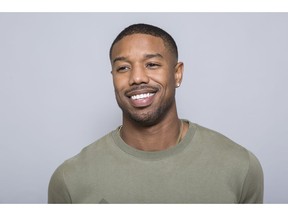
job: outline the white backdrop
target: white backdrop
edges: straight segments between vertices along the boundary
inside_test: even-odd
[[[288,155],[288,104],[287,99],[288,85],[288,13],[0,13],[0,203],[46,203],[48,183],[53,171],[66,159],[76,154],[83,148],[121,124],[121,113],[115,101],[109,63],[108,52],[112,41],[123,28],[131,24],[142,22],[157,25],[172,34],[178,44],[180,59],[185,65],[184,80],[177,92],[177,97],[179,116],[220,132],[253,152],[259,159],[263,167],[265,178],[265,203],[288,203]]]

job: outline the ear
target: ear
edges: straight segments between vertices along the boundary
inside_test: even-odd
[[[175,67],[175,85],[177,89],[181,84],[183,76],[184,66],[185,65],[181,62],[178,62]]]

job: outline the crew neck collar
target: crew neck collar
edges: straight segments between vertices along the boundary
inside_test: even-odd
[[[196,128],[196,126],[189,121],[184,119],[183,120],[183,121],[188,123],[189,127],[186,134],[182,140],[176,145],[168,148],[164,150],[156,151],[145,151],[137,149],[125,143],[123,139],[121,137],[119,133],[119,126],[116,130],[112,131],[112,135],[115,143],[121,150],[130,155],[140,159],[153,160],[160,160],[174,155],[177,154],[187,147],[186,146],[191,142],[191,141],[194,135]]]

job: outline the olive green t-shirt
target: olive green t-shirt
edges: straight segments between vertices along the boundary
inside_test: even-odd
[[[179,144],[162,151],[149,152],[138,150],[126,144],[121,138],[117,129],[111,132],[97,141],[84,148],[79,154],[67,160],[57,168],[50,180],[48,198],[48,203],[263,203],[263,173],[260,163],[254,155],[244,148],[219,133],[189,122],[189,129],[185,136]]]

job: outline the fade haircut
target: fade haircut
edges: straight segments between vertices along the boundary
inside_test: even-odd
[[[175,56],[176,60],[178,60],[178,51],[176,43],[170,34],[158,27],[152,25],[141,23],[137,24],[134,24],[129,26],[120,32],[113,42],[110,48],[109,55],[111,61],[112,59],[112,51],[115,44],[123,38],[130,35],[137,34],[144,34],[151,35],[156,37],[160,37],[163,41],[164,42],[164,46],[169,49],[174,56]]]

